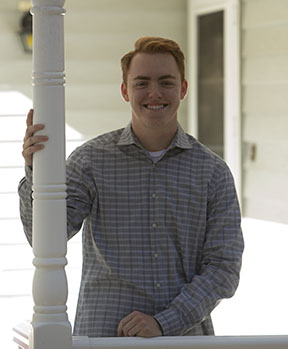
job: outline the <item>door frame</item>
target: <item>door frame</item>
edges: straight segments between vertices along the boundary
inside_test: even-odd
[[[190,89],[188,101],[188,132],[192,134],[197,138],[198,124],[197,114],[198,106],[198,62],[197,17],[203,15],[219,11],[224,11],[224,131],[224,158],[231,170],[234,178],[239,199],[241,202],[241,176],[242,172],[241,149],[242,144],[241,137],[241,90],[240,65],[241,61],[240,46],[240,0],[188,0],[187,4],[188,16],[188,70],[187,74],[190,85]]]

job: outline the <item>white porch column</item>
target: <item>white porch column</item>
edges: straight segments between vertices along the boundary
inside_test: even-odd
[[[67,263],[66,257],[67,243],[66,227],[65,144],[65,114],[64,85],[65,81],[64,66],[64,0],[32,0],[33,28],[33,93],[34,123],[42,123],[46,125],[43,134],[48,135],[49,139],[44,150],[35,154],[33,160],[33,250],[35,257],[33,261],[35,268],[33,286],[34,312],[29,342],[29,349],[72,349],[71,326],[68,319],[66,303],[68,292],[66,275],[64,268]]]

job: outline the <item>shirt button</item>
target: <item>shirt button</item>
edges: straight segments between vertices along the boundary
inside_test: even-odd
[[[160,282],[159,284],[158,282],[156,285],[157,288],[160,288],[161,286]]]
[[[159,254],[158,253],[154,253],[154,257],[157,258],[159,257]]]
[[[156,198],[158,196],[156,195],[158,194],[154,193],[152,194],[152,198]]]
[[[156,228],[157,226],[156,222],[155,224],[154,222],[152,225],[153,228]]]

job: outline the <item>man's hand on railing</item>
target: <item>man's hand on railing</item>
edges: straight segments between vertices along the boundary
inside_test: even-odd
[[[117,333],[118,336],[126,336],[133,337],[131,336],[146,337],[153,337],[162,336],[162,330],[158,322],[153,318],[155,317],[140,312],[138,311],[134,311],[125,317],[121,320],[118,326]]]

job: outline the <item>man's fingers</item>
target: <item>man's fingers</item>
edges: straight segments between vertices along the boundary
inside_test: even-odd
[[[26,120],[26,124],[27,126],[24,141],[28,138],[34,135],[34,133],[38,131],[43,129],[44,127],[44,125],[43,124],[39,124],[33,125],[33,116],[34,112],[31,108],[27,116]]]
[[[118,327],[117,332],[117,336],[131,336],[152,337],[161,336],[163,335],[162,330],[158,322],[150,315],[142,313],[138,311],[134,311],[121,320]]]
[[[125,332],[126,330],[127,332],[127,327],[125,327],[135,316],[135,313],[138,313],[136,312],[132,312],[121,320],[118,326],[117,333],[118,337],[119,336],[125,335],[126,337],[126,333],[124,332],[124,327],[126,328]]]
[[[34,145],[27,148],[22,151],[22,154],[25,159],[28,157],[32,156],[34,153],[44,148],[44,145],[42,144],[36,144],[38,145]]]
[[[140,336],[141,336],[141,332],[143,325],[141,321],[140,322],[132,323],[133,320],[131,320],[131,325],[129,322],[129,330],[126,331],[126,334],[124,329],[124,332],[125,336],[129,336],[130,337],[139,335]]]
[[[26,165],[31,166],[32,164],[32,157],[34,153],[44,148],[44,144],[40,143],[48,140],[48,137],[46,136],[36,136],[28,138],[23,144],[23,148],[22,155],[24,157]]]
[[[48,136],[40,135],[42,136],[37,136],[29,137],[25,140],[24,138],[23,149],[24,150],[36,144],[47,141],[48,140]]]
[[[122,329],[121,320],[117,328],[117,335],[118,337],[122,336],[122,332],[123,334]]]
[[[117,336],[122,336],[123,334],[123,327],[125,323],[126,325],[126,321],[124,320],[128,317],[126,317],[122,319],[119,324],[117,330]]]
[[[158,324],[155,319],[151,316],[147,314],[142,313],[138,311],[134,311],[121,320],[118,327],[117,332],[117,336],[133,336],[150,337],[162,335],[161,331]]]
[[[129,322],[124,325],[122,331],[125,337],[126,336],[132,336],[136,335],[139,330],[140,330],[139,325],[139,319],[135,315]]]
[[[122,334],[125,336],[134,336],[140,331],[141,327],[139,323],[139,320],[136,315],[135,317],[129,317],[129,320],[125,319],[124,323],[123,321],[122,323],[119,330],[121,336]]]
[[[42,124],[37,124],[35,125],[34,125],[27,127],[24,139],[24,142],[29,138],[33,136],[35,132],[39,131],[43,129],[44,129],[44,125]]]
[[[30,109],[29,113],[27,114],[26,123],[27,127],[29,127],[33,125],[33,113],[34,113],[33,109]]]
[[[25,134],[23,141],[23,146],[22,155],[25,159],[25,163],[30,166],[32,165],[32,157],[34,153],[44,148],[44,146],[41,142],[46,142],[48,139],[48,137],[44,135],[39,135],[35,134],[36,132],[41,130],[45,128],[43,124],[39,124],[33,125],[33,114],[34,112],[32,108],[27,115],[26,124],[27,126]]]

